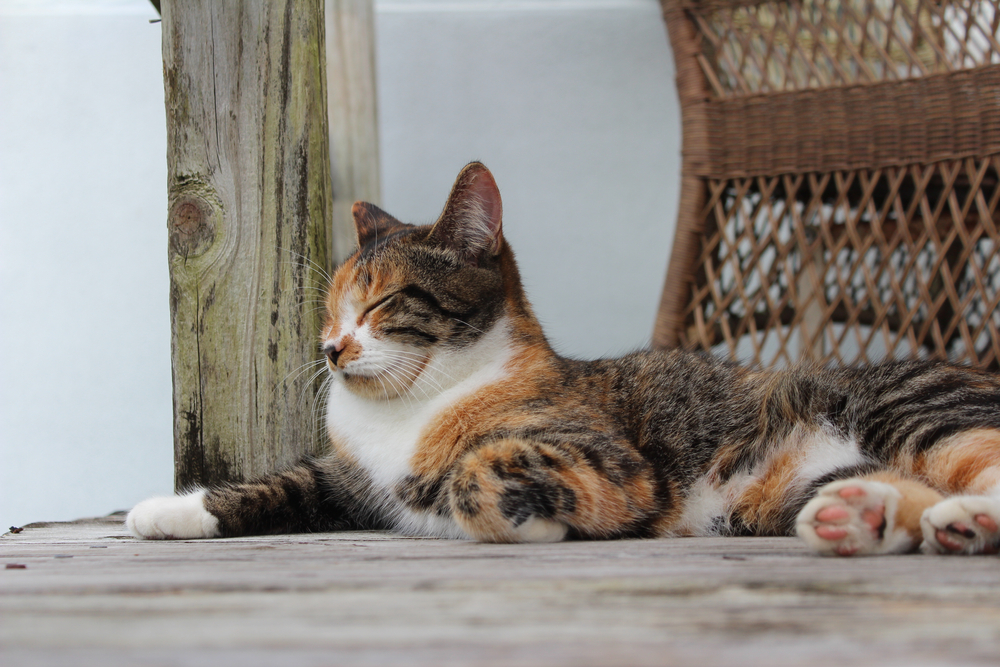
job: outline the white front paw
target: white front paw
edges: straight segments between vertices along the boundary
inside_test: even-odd
[[[921,527],[924,539],[922,550],[929,553],[960,554],[972,554],[995,553],[1000,549],[1000,499],[984,496],[954,496],[943,500],[924,511],[921,520]]]
[[[569,529],[565,524],[549,519],[538,518],[531,516],[521,524],[514,529],[518,541],[534,543],[556,542],[563,541]]]
[[[201,490],[180,496],[150,498],[137,504],[129,513],[126,519],[126,525],[129,531],[137,537],[145,539],[192,539],[217,537],[221,534],[218,527],[218,519],[204,508],[205,490]]]

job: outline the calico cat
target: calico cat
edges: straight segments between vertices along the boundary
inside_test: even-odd
[[[502,233],[502,202],[492,174],[478,162],[461,171],[438,221],[429,227],[404,224],[369,203],[354,204],[358,249],[337,271],[330,286],[321,344],[332,379],[326,418],[331,454],[257,480],[141,502],[127,515],[128,530],[142,538],[178,539],[350,529],[391,529],[410,534],[506,542],[638,537],[797,534],[818,553],[843,556],[923,551],[967,554],[996,552],[1000,543],[1000,379],[983,371],[935,362],[895,362],[859,368],[764,370],[746,368],[683,350],[638,352],[620,358],[582,361],[560,357],[549,345],[523,291],[513,253]]]

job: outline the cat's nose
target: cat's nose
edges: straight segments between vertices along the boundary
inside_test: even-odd
[[[324,344],[322,350],[323,352],[333,366],[337,366],[337,361],[344,346],[338,346],[334,341],[329,341]]]
[[[330,361],[332,365],[336,367],[337,363],[342,351],[347,347],[347,344],[353,339],[348,335],[343,335],[333,340],[329,340],[325,342],[322,348],[323,353]]]

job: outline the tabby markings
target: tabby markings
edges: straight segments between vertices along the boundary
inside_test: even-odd
[[[718,518],[728,519],[735,509],[748,504],[755,507],[767,504],[780,508],[791,494],[804,491],[812,481],[836,470],[861,464],[864,460],[856,440],[846,438],[826,428],[808,430],[799,427],[751,470],[732,475],[720,485],[717,465],[690,488],[681,518],[669,532],[674,535],[699,536],[715,535],[726,525],[726,520],[720,525]],[[757,517],[758,522],[766,517]]]

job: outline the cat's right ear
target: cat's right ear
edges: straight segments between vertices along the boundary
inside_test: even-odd
[[[387,237],[393,231],[405,225],[392,216],[371,203],[357,201],[353,204],[352,211],[355,225],[358,247],[362,248],[368,244],[375,241],[380,237]]]
[[[430,238],[455,251],[469,264],[475,265],[486,258],[496,256],[503,244],[502,227],[502,206],[500,194],[495,181],[489,170],[481,162],[471,162],[463,169],[456,180],[442,214],[431,230]]]

